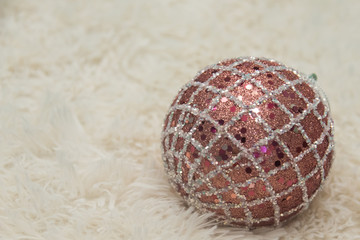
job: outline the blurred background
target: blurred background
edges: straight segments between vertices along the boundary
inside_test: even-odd
[[[195,1],[95,0],[32,1],[0,0],[0,237],[7,239],[261,239],[356,239],[360,234],[360,211],[359,142],[360,102],[359,91],[360,57],[360,2],[355,0],[305,0],[301,1],[275,0],[226,0],[222,1],[208,0]],[[178,90],[202,68],[223,59],[242,56],[261,56],[275,59],[308,74],[317,73],[319,84],[326,93],[331,104],[336,130],[337,157],[327,184],[306,213],[284,227],[271,232],[254,234],[232,229],[214,227],[204,217],[184,207],[181,200],[171,189],[163,172],[160,154],[160,141],[161,125],[166,112]]]

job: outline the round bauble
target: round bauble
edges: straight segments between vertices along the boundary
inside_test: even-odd
[[[306,209],[319,190],[328,175],[333,159],[334,142],[333,137],[333,124],[328,103],[325,96],[317,86],[314,75],[309,77],[274,60],[262,58],[247,57],[226,60],[207,67],[196,75],[194,79],[185,85],[175,98],[164,121],[162,137],[162,146],[163,162],[171,184],[187,203],[202,212],[213,212],[216,220],[221,224],[254,228],[262,226],[277,226]]]

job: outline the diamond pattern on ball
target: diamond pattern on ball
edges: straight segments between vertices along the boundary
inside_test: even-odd
[[[226,60],[210,66],[199,72],[194,79],[182,88],[172,104],[164,122],[162,137],[162,150],[164,165],[171,183],[189,205],[195,206],[199,211],[215,213],[214,218],[221,224],[253,228],[264,226],[277,226],[306,208],[319,190],[327,176],[333,159],[333,122],[330,116],[329,105],[321,91],[310,78],[271,59],[249,57]]]

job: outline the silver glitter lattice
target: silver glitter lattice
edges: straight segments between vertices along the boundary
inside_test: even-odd
[[[203,212],[214,212],[216,220],[223,224],[253,228],[261,226],[277,226],[291,217],[306,209],[319,190],[327,176],[333,160],[333,124],[328,103],[325,96],[315,83],[315,78],[309,77],[274,60],[262,58],[247,57],[226,60],[207,67],[196,75],[194,79],[181,89],[171,106],[164,123],[162,137],[162,152],[164,165],[172,185],[188,203]]]

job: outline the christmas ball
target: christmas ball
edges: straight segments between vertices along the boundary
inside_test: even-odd
[[[333,137],[334,130],[328,102],[325,95],[317,86],[315,75],[307,76],[272,59],[248,57],[225,60],[201,70],[194,78],[181,89],[175,98],[164,121],[162,136],[162,153],[164,165],[171,184],[187,203],[202,212],[213,212],[216,220],[221,224],[251,228],[264,226],[277,226],[306,209],[318,192],[328,175],[333,159],[334,142]]]

